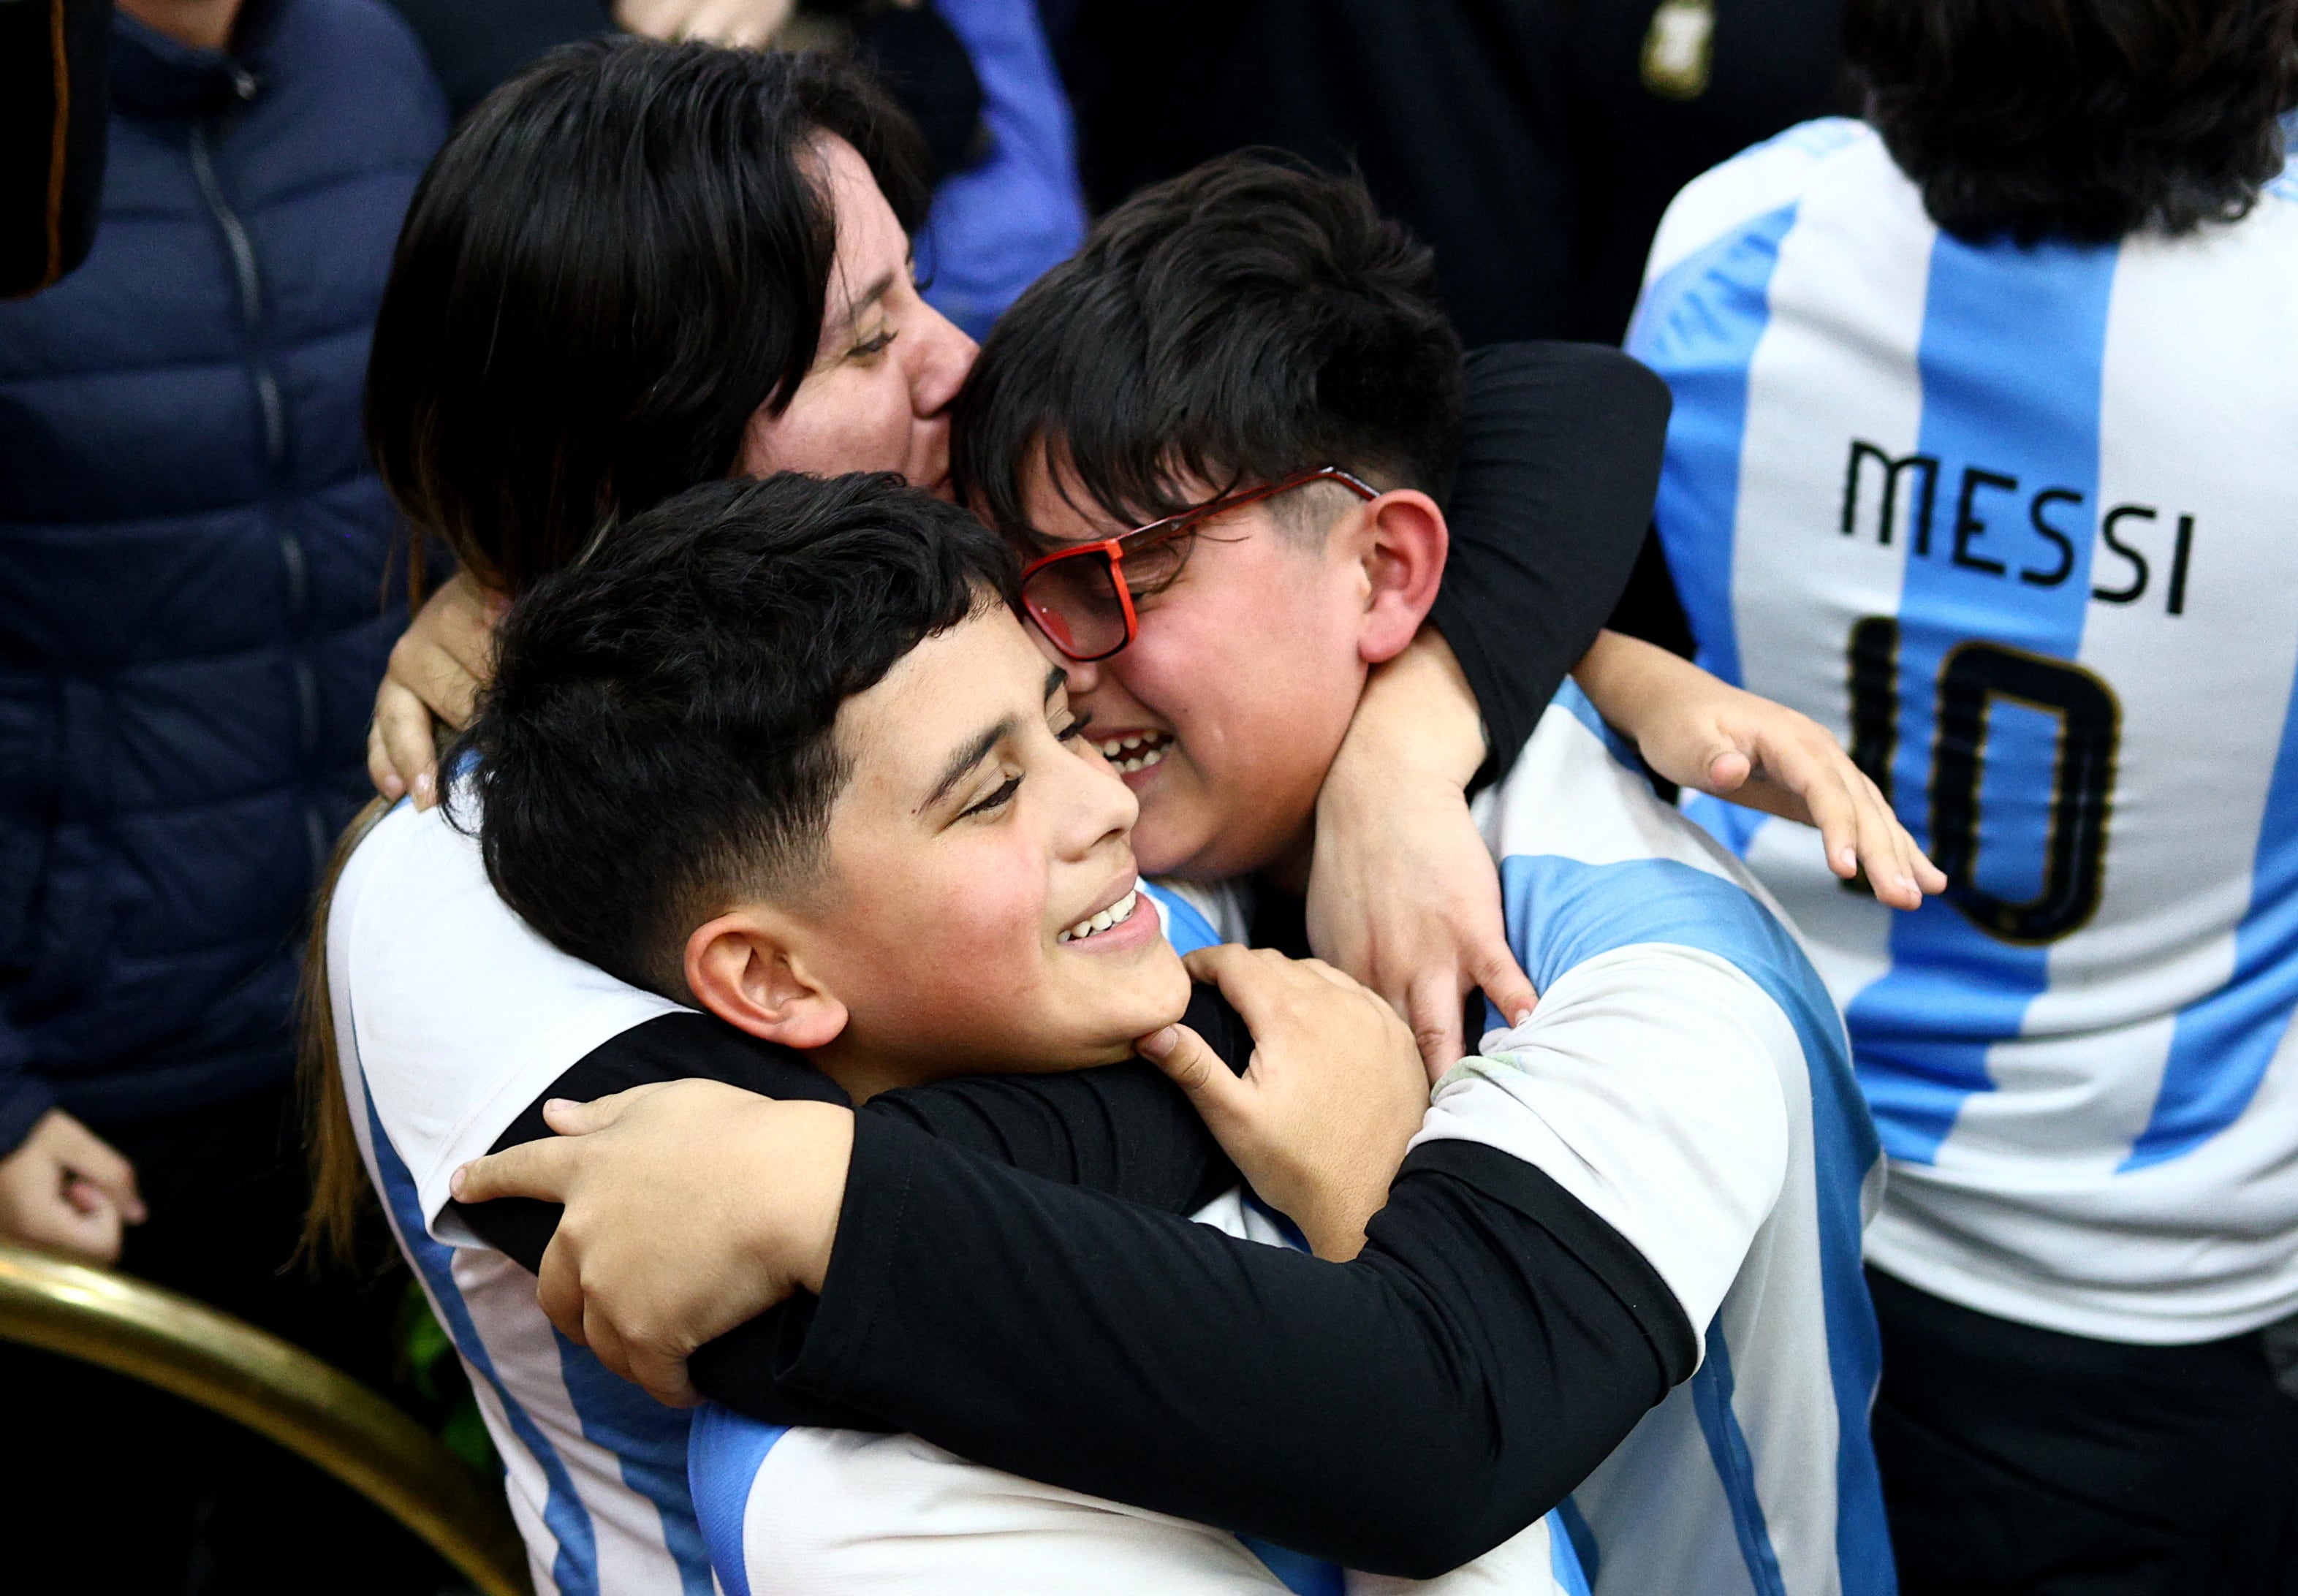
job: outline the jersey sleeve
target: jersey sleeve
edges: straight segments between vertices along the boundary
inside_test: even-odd
[[[1413,1153],[1434,1152],[1454,1141],[1479,1144],[1542,1170],[1651,1264],[1690,1325],[1707,1325],[1785,1184],[1791,1138],[1776,1059],[1800,1055],[1792,1021],[1751,977],[1722,957],[1699,948],[1649,942],[1612,949],[1575,964],[1546,986],[1540,1005],[1522,1026],[1486,1036],[1482,1054],[1462,1061],[1440,1083]]]
[[[1670,400],[1665,383],[1618,351],[1584,343],[1529,343],[1493,346],[1470,355],[1462,455],[1448,509],[1451,550],[1440,593],[1429,616],[1451,646],[1477,700],[1492,754],[1478,781],[1498,779],[1529,736],[1560,682],[1592,642],[1624,589],[1649,525],[1665,444]]]

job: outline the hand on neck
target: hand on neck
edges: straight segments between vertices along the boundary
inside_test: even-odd
[[[233,29],[244,0],[119,0],[120,9],[137,21],[190,48],[222,52],[228,48]]]

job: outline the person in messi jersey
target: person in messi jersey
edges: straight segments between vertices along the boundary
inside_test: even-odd
[[[1892,1174],[1868,1247],[1887,1357],[1875,1430],[1905,1586],[1919,1592],[2298,1590],[2298,1407],[2274,1350],[2298,1332],[2298,548],[2287,533],[2298,437],[2298,182],[2276,120],[2298,97],[2297,12],[2286,4],[2006,3],[1981,8],[1854,0],[1847,36],[1869,85],[1868,120],[1814,122],[1744,153],[1687,187],[1658,235],[1629,350],[1666,378],[1676,398],[1657,525],[1705,665],[1838,731],[1954,882],[1945,899],[1902,918],[1809,871],[1793,838],[1757,816],[1710,810],[1717,831],[1796,917],[1843,1008]]]
[[[1792,937],[1736,864],[1654,798],[1641,767],[1575,691],[1546,715],[1464,842],[1504,886],[1512,944],[1544,985],[1540,1007],[1449,1071],[1358,1260],[1311,1259],[1106,1203],[1009,1200],[1017,1178],[925,1146],[865,1162],[860,1115],[841,1214],[804,1210],[704,1113],[670,1105],[721,1088],[689,1082],[556,1121],[566,1140],[509,1148],[464,1171],[465,1212],[508,1195],[566,1201],[567,1224],[536,1258],[553,1319],[665,1393],[713,1396],[691,1463],[720,1577],[762,1590],[868,1579],[991,1590],[1000,1555],[1141,1538],[1144,1525],[1078,1493],[1241,1534],[1322,1561],[1471,1590],[1572,1576],[1564,1547],[1600,1590],[1889,1591],[1892,1574],[1864,1419],[1876,1370],[1858,1240],[1878,1162],[1836,1013]],[[1401,435],[1328,370],[1330,327],[1378,327],[1397,414],[1442,416],[1448,367],[1401,357],[1428,337],[1425,278],[1351,184],[1239,158],[1143,194],[1021,302],[986,346],[956,431],[961,474],[995,522],[1037,553],[1021,589],[1029,615],[1141,805],[1136,850],[1196,879],[1167,917],[1176,942],[1251,932],[1298,947],[1321,773],[1376,660],[1409,638],[1444,562],[1444,517],[1412,483],[1444,457],[1427,430]],[[1256,1162],[1237,1091],[1178,1031],[1142,1044],[1188,1087],[1242,1165]],[[1294,1590],[1339,1589],[1355,1575],[1261,1556]],[[1474,765],[1475,727],[1424,716],[1418,734]],[[1107,537],[1163,509],[1166,518],[1109,554]],[[1288,640],[1282,663],[1256,649],[1264,629]],[[795,1283],[812,1294],[753,1319]]]
[[[452,1168],[508,1137],[540,1133],[542,1098],[726,1068],[676,1004],[553,949],[503,906],[470,839],[437,815],[429,694],[451,720],[468,713],[470,687],[442,634],[484,675],[487,620],[508,598],[578,558],[605,503],[627,518],[696,484],[777,469],[890,469],[946,494],[950,401],[974,350],[915,295],[905,231],[922,203],[902,122],[847,71],[817,59],[624,40],[574,47],[537,66],[460,123],[420,187],[386,292],[366,408],[375,456],[410,524],[444,538],[464,566],[396,648],[370,740],[371,771],[402,804],[351,842],[312,972],[331,986],[310,1054],[320,1174],[313,1239],[336,1237],[371,1187],[473,1378],[541,1589],[699,1590],[711,1577],[686,1478],[687,1415],[645,1401],[581,1347],[554,1339],[517,1249],[483,1236],[449,1205]],[[1439,666],[1373,683],[1363,728],[1329,764],[1319,943],[1413,1016],[1429,1051],[1458,1056],[1459,994],[1480,982],[1508,1009],[1529,1003],[1484,853],[1467,829],[1461,769],[1423,731],[1438,715],[1468,720],[1477,748],[1513,749],[1602,622],[1646,518],[1664,421],[1661,386],[1616,351],[1546,344],[1469,356],[1449,573],[1408,663]],[[1773,801],[1810,804],[1835,845],[1864,848],[1878,880],[1902,867],[1887,819],[1823,733],[1689,669],[1665,691],[1605,701],[1658,765],[1685,779],[1707,775],[1720,748],[1776,776]],[[1032,1171],[1084,1179],[1150,1109],[1036,1081],[1003,1083],[971,1123]],[[1432,857],[1421,842],[1426,815],[1467,840]]]

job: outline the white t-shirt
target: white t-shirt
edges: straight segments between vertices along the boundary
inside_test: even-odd
[[[1875,1262],[1926,1291],[2006,1319],[2124,1343],[2184,1344],[2239,1334],[2298,1310],[2298,542],[2290,526],[2298,433],[2298,174],[2285,172],[2243,221],[2103,246],[1971,244],[1941,234],[1872,128],[1835,120],[1794,128],[1689,185],[1661,226],[1629,349],[1670,382],[1675,402],[1656,519],[1705,663],[1720,675],[1806,712],[1851,746],[1955,883],[1949,897],[1907,915],[1843,889],[1799,828],[1711,804],[1699,809],[1796,917],[1847,1018],[1860,1072],[1894,1167],[1889,1198],[1869,1241]]]

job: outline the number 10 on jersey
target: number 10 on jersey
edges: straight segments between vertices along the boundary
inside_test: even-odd
[[[1992,938],[2022,946],[2050,943],[2071,933],[2093,917],[2100,900],[2120,727],[2120,707],[2104,681],[2078,665],[1977,639],[1954,646],[1944,657],[1934,688],[1932,754],[1927,787],[1929,845],[1933,859],[1949,879],[1948,899],[1975,927]],[[2006,704],[2051,715],[2058,724],[2038,891],[2026,899],[2007,897],[1978,886],[1988,748],[1996,710]],[[1897,805],[1892,767],[1899,742],[1899,625],[1891,616],[1870,616],[1855,623],[1847,641],[1852,758]]]

